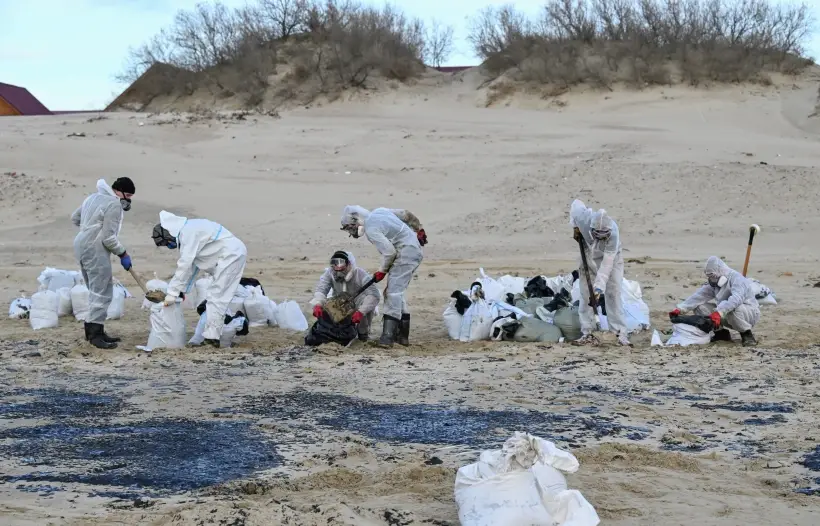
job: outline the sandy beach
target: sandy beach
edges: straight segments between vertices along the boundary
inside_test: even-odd
[[[70,215],[101,178],[132,177],[138,189],[120,235],[138,271],[165,279],[175,270],[175,253],[154,247],[150,234],[161,210],[219,221],[245,242],[249,253],[246,276],[258,278],[274,301],[294,299],[309,318],[312,289],[334,250],[350,250],[371,273],[379,262],[374,246],[338,231],[344,204],[409,209],[421,219],[429,238],[424,261],[407,292],[414,323],[410,347],[382,350],[372,346],[304,348],[303,334],[258,327],[232,349],[135,350],[146,341],[151,324],[139,298],[128,299],[124,318],[105,325],[124,340],[115,351],[100,351],[83,342],[81,323],[61,317],[59,328],[32,332],[26,320],[0,320],[0,522],[7,525],[457,525],[459,515],[452,495],[455,471],[521,429],[554,441],[577,455],[582,468],[568,479],[596,508],[604,525],[815,525],[820,512],[820,490],[818,259],[820,123],[814,112],[819,75],[812,73],[767,87],[655,88],[642,91],[572,92],[550,100],[519,93],[487,109],[480,73],[471,70],[453,75],[430,73],[413,86],[355,95],[268,115],[108,114],[2,118],[0,130],[0,294],[6,303],[37,290],[37,276],[46,267],[75,269]],[[633,335],[634,348],[450,341],[440,316],[453,290],[467,288],[482,266],[489,275],[555,275],[573,270],[577,251],[568,223],[569,204],[576,198],[609,212],[620,226],[628,279],[639,281],[655,329],[671,329],[666,313],[703,282],[702,266],[712,254],[741,270],[750,223],[760,224],[748,274],[776,291],[778,305],[763,307],[755,349],[729,343],[689,348],[650,348],[651,331]],[[115,263],[114,275],[138,297],[132,278]],[[189,335],[197,313],[188,311]]]

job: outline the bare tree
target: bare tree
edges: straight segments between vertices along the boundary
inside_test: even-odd
[[[450,25],[442,25],[438,20],[433,19],[426,33],[424,41],[424,62],[429,65],[438,68],[448,60],[453,50],[453,40],[454,28]]]
[[[309,5],[307,0],[259,0],[259,4],[256,8],[258,13],[265,24],[272,29],[277,38],[284,40],[296,33],[305,31],[307,26],[307,19],[309,11]]]

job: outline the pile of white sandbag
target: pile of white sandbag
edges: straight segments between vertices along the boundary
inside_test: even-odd
[[[12,301],[9,310],[9,317],[13,319],[28,319],[33,330],[58,327],[60,317],[72,316],[78,321],[86,321],[89,312],[88,299],[89,293],[80,272],[51,268],[42,271],[38,278],[38,290],[30,299],[23,296]],[[119,319],[124,315],[125,299],[132,296],[123,285],[114,280],[113,298],[107,313],[107,319]]]
[[[483,451],[477,462],[461,467],[456,474],[454,496],[458,509],[459,521],[462,526],[598,526],[600,520],[594,508],[578,490],[569,489],[563,473],[575,473],[580,466],[576,457],[569,452],[558,448],[554,443],[523,432],[516,432],[506,441],[501,449]]]
[[[494,321],[512,314],[518,319],[533,317],[548,323],[555,323],[552,315],[543,308],[535,310],[535,314],[526,313],[506,302],[508,294],[517,295],[523,294],[527,283],[531,278],[504,275],[496,279],[488,276],[482,267],[479,271],[479,277],[475,280],[480,286],[483,297],[478,297],[473,290],[462,292],[473,302],[463,315],[456,310],[456,299],[451,299],[443,312],[443,318],[449,337],[463,342],[491,339]],[[623,279],[622,294],[625,316],[625,321],[629,332],[636,332],[650,328],[649,308],[643,299],[639,282]],[[556,294],[564,291],[569,292],[572,304],[580,300],[580,280],[574,280],[572,274],[551,277],[541,276],[545,282]],[[598,318],[601,330],[608,330],[607,318],[599,309]],[[580,326],[576,307],[572,307],[571,317],[578,330]],[[574,339],[566,335],[568,339]]]

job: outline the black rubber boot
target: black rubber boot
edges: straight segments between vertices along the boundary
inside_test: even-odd
[[[383,331],[378,343],[380,346],[387,347],[392,347],[392,346],[396,339],[400,324],[400,320],[390,316],[385,315],[383,318]]]
[[[369,335],[366,333],[358,333],[358,340],[364,342],[368,341],[369,339]]]
[[[220,346],[220,340],[216,339],[204,339],[203,343],[211,346],[215,348],[219,348]]]
[[[401,319],[397,337],[395,342],[403,346],[409,346],[410,319],[410,313],[403,313]]]
[[[89,330],[90,324],[86,322],[84,323],[85,339],[87,341],[89,341],[90,337],[90,328]]]
[[[729,330],[724,328],[725,329],[720,329],[715,332],[712,337],[711,342],[723,341],[727,341],[729,342],[733,341]]]
[[[741,336],[742,346],[747,347],[756,346],[757,342],[751,330],[749,330],[742,333],[741,332]]]
[[[95,347],[101,349],[113,349],[117,347],[117,343],[109,342],[104,339],[104,327],[102,324],[90,323],[88,325],[89,342]]]
[[[121,341],[121,338],[117,337],[114,337],[107,335],[103,328],[103,333],[102,335],[104,340],[109,343],[117,343]]]

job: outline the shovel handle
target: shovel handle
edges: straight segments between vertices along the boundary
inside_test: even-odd
[[[135,271],[132,266],[129,270],[129,272],[142,290],[144,294],[148,294],[148,291],[144,282],[141,277]]]
[[[376,281],[375,277],[373,277],[361,287],[357,293],[350,300],[354,300],[359,296],[367,289],[371,286],[376,283]]]

